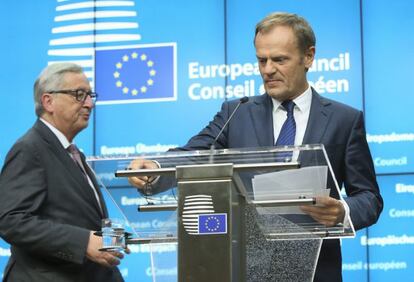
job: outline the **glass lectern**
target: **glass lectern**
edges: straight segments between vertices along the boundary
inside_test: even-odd
[[[342,197],[323,145],[304,145],[304,146],[233,149],[196,151],[176,151],[159,154],[151,154],[136,156],[116,156],[109,158],[90,158],[89,161],[101,182],[102,187],[112,194],[121,186],[139,194],[127,181],[128,176],[156,176],[156,180],[146,188],[147,194],[155,193],[155,195],[141,195],[140,201],[126,206],[125,198],[112,197],[133,228],[133,236],[127,239],[127,244],[145,244],[152,251],[151,262],[154,269],[165,261],[159,248],[171,246],[176,247],[177,281],[312,281],[322,241],[333,238],[352,237],[356,234],[349,217],[344,224],[327,227],[315,221],[301,210],[300,206],[316,204],[316,197],[330,195],[337,198]],[[155,161],[159,165],[159,169],[126,170],[129,162],[136,157]],[[138,218],[157,213],[166,217],[162,225],[152,228],[142,228]],[[157,192],[172,191],[167,196],[156,198]],[[164,281],[153,271],[153,281]]]

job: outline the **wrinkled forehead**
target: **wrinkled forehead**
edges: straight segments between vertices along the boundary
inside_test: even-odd
[[[84,73],[80,72],[67,72],[63,74],[61,84],[62,87],[73,89],[85,89],[89,90],[91,88],[90,83],[90,82]]]

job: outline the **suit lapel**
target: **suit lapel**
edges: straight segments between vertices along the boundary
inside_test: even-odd
[[[270,146],[274,146],[273,122],[273,118],[272,113],[273,104],[269,95],[264,94],[256,98],[251,105],[250,112],[254,130],[258,141],[258,145],[261,147]]]
[[[303,141],[302,144],[317,144],[322,143],[322,139],[325,133],[332,113],[329,108],[330,102],[324,99],[312,89],[312,99],[310,111],[309,118]]]
[[[49,144],[49,148],[58,158],[62,162],[64,167],[68,170],[68,174],[76,180],[81,185],[85,179],[76,163],[72,159],[68,153],[59,141],[57,137],[53,133],[44,123],[39,120],[35,123],[34,127],[39,133],[43,139]]]
[[[73,177],[78,184],[81,189],[77,189],[86,196],[95,199],[91,202],[94,203],[95,207],[99,212],[99,214],[103,214],[96,200],[96,198],[87,180],[82,172],[78,166],[73,160],[57,138],[49,128],[41,121],[37,120],[34,126],[34,128],[38,131],[40,135],[49,145],[50,150],[53,152],[62,163],[65,168],[68,172],[68,177]],[[87,171],[92,181],[95,186],[97,184],[95,178],[92,174]],[[103,197],[100,194],[99,189],[97,189],[100,199]],[[81,154],[84,163],[85,165],[83,153]],[[105,205],[101,202],[103,207]]]

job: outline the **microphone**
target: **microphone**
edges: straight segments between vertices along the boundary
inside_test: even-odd
[[[233,110],[231,114],[219,132],[211,144],[210,149],[210,154],[209,163],[211,164],[213,161],[213,152],[215,148],[215,145],[217,141],[222,134],[224,130],[227,126],[240,106],[242,104],[246,103],[249,99],[249,98],[245,96],[241,98],[240,99],[234,110]]]

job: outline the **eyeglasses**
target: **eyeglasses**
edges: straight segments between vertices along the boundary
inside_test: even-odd
[[[74,90],[61,90],[47,91],[47,93],[54,94],[65,94],[70,95],[75,97],[77,101],[81,102],[85,102],[85,101],[88,95],[92,100],[94,102],[95,102],[98,95],[96,92],[88,91],[87,91],[83,89],[76,89]]]

